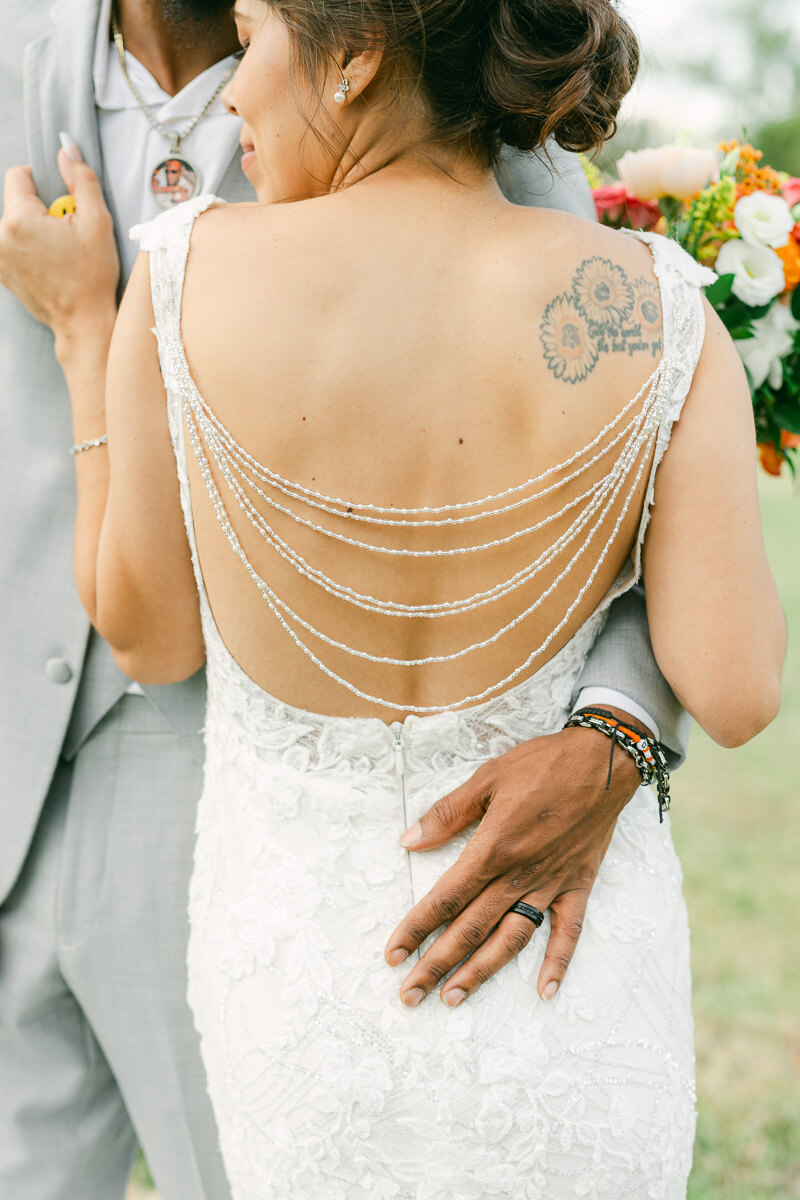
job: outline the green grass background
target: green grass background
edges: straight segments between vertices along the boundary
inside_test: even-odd
[[[698,1134],[688,1200],[792,1200],[800,1197],[800,961],[797,923],[800,910],[800,497],[786,480],[764,480],[761,492],[768,551],[789,622],[790,644],[784,683],[784,705],[779,719],[753,743],[736,751],[723,751],[695,729],[688,762],[673,779],[673,830],[684,867],[686,896],[691,919],[698,1076]],[[138,1164],[137,1178],[146,1180],[144,1163]]]
[[[686,896],[691,919],[698,1076],[698,1135],[688,1200],[787,1200],[800,1196],[800,961],[796,923],[800,909],[800,563],[800,499],[787,480],[764,480],[760,492],[769,557],[788,619],[790,643],[784,682],[784,705],[778,720],[755,741],[736,751],[722,751],[695,729],[687,765],[674,777],[673,829],[684,870]]]

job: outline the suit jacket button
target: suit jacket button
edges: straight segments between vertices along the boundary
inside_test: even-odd
[[[73,671],[70,665],[64,658],[55,657],[48,660],[45,665],[45,672],[49,679],[59,684],[66,684],[73,678]]]

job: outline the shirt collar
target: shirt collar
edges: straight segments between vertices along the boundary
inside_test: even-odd
[[[214,64],[192,80],[174,97],[165,92],[146,68],[126,50],[125,54],[126,68],[144,102],[151,108],[157,108],[159,121],[191,119],[200,112],[219,83],[236,61],[233,54]],[[111,39],[111,14],[112,0],[101,0],[93,67],[95,102],[98,109],[108,111],[135,109],[140,107],[122,72],[114,45]],[[219,96],[209,113],[225,111]]]

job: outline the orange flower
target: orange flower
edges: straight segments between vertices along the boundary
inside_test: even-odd
[[[763,152],[748,144],[740,145],[736,139],[719,144],[719,149],[726,155],[737,149],[740,150],[736,173],[738,185],[737,190],[738,198],[762,191],[778,194],[782,191],[781,179],[777,172],[768,166],[759,166],[763,159]]]
[[[738,184],[737,191],[739,199],[744,196],[763,191],[774,194],[781,194],[780,176],[771,168],[767,167],[759,170],[753,170]]]
[[[786,285],[787,290],[794,290],[800,283],[800,247],[794,237],[790,237],[787,245],[774,251],[783,262]]]
[[[776,446],[771,442],[757,444],[762,468],[769,474],[773,476],[780,476],[783,462],[783,458]]]
[[[794,449],[800,447],[800,435],[783,430],[781,434],[781,450],[787,450]]]

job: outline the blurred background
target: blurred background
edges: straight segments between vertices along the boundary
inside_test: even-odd
[[[687,764],[674,778],[673,830],[685,872],[685,892],[691,918],[698,1075],[698,1134],[688,1200],[790,1200],[800,1196],[800,960],[796,924],[800,898],[800,767],[793,751],[800,741],[800,494],[789,479],[762,479],[762,507],[769,555],[789,622],[790,644],[781,717],[757,741],[737,751],[722,751],[695,730]],[[640,77],[624,105],[618,136],[609,143],[598,164],[608,169],[624,151],[678,141],[705,148],[731,138],[754,143],[772,167],[800,177],[800,0],[625,0],[619,5],[638,33],[644,54]]]
[[[681,139],[700,147],[743,134],[765,152],[766,160],[777,169],[800,175],[800,3],[793,0],[620,0],[619,7],[635,28],[644,51],[641,73],[623,108],[620,133],[608,147],[613,160],[626,150]]]
[[[796,927],[800,904],[800,606],[800,493],[787,477],[762,481],[762,506],[769,553],[792,633],[784,687],[784,709],[778,721],[754,743],[737,751],[722,751],[695,730],[688,763],[673,780],[673,829],[684,866],[686,895],[693,931],[694,1003],[697,1033],[699,1123],[689,1200],[792,1200],[800,1197],[800,960]],[[619,5],[638,32],[644,53],[641,74],[623,109],[620,130],[599,161],[609,168],[625,150],[680,140],[703,148],[733,137],[754,142],[771,166],[800,177],[800,0],[627,0]],[[138,1163],[129,1200],[153,1200],[145,1166]]]

